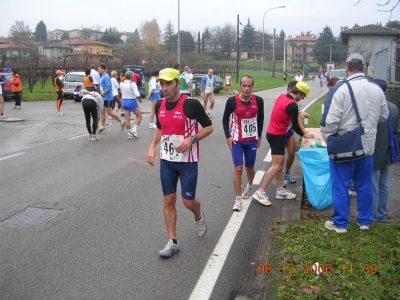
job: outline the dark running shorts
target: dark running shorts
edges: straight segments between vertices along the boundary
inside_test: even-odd
[[[163,192],[164,196],[176,193],[178,179],[180,179],[181,185],[181,192],[182,198],[189,200],[194,200],[196,195],[196,191],[198,174],[198,162],[173,162],[161,159],[160,162],[160,175],[162,187]]]
[[[267,140],[270,145],[271,151],[271,155],[284,155],[285,153],[285,136],[281,135],[272,135],[267,132],[266,135]]]
[[[107,108],[111,108],[115,107],[115,105],[114,100],[104,100],[104,107]]]

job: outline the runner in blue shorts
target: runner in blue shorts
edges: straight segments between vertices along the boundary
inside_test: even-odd
[[[242,208],[242,199],[247,199],[251,194],[253,181],[255,174],[254,168],[256,157],[256,153],[261,144],[261,134],[263,129],[264,115],[264,106],[262,98],[253,94],[252,91],[254,84],[254,79],[250,76],[242,76],[240,81],[241,93],[231,97],[227,100],[223,116],[223,127],[228,146],[231,152],[234,165],[234,176],[233,180],[236,196],[233,208],[234,211],[240,211]],[[243,160],[245,164],[248,182],[242,195],[241,193],[243,166]],[[231,114],[232,116],[232,123],[229,125]]]
[[[125,125],[128,132],[128,138],[130,139],[134,138],[138,138],[137,129],[141,122],[142,118],[142,113],[138,104],[137,100],[141,103],[142,101],[136,83],[132,81],[133,74],[131,70],[125,73],[125,81],[120,83],[120,88],[122,96],[122,106],[124,113],[125,121]],[[136,118],[135,123],[132,130],[131,127],[130,121],[131,111],[135,114]]]
[[[154,135],[147,154],[147,161],[153,167],[155,159],[161,159],[160,168],[160,175],[164,198],[164,217],[169,237],[168,243],[159,253],[160,257],[168,258],[180,252],[176,231],[177,213],[176,205],[177,197],[176,191],[178,178],[181,182],[182,194],[182,201],[187,209],[193,213],[198,238],[205,236],[207,228],[200,202],[196,197],[196,191],[198,171],[198,163],[200,155],[199,141],[212,133],[213,129],[211,121],[198,100],[180,93],[180,74],[177,69],[167,68],[160,71],[157,80],[160,84],[165,96],[162,100],[156,101],[155,110],[157,128],[155,130]],[[157,155],[156,146],[160,142],[160,156]],[[200,124],[202,128],[198,129]]]
[[[155,111],[155,105],[158,100],[160,100],[160,86],[159,82],[156,81],[158,76],[159,70],[153,70],[152,75],[153,75],[149,82],[149,94],[148,98],[151,102],[151,109],[149,118],[150,120],[149,129],[156,129],[157,127],[155,123],[152,121],[154,121]]]

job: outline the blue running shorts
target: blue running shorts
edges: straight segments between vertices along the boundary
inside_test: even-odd
[[[130,112],[134,112],[136,108],[140,107],[139,106],[136,99],[123,99],[122,106],[123,110],[130,111]]]
[[[198,174],[198,162],[173,162],[161,159],[160,162],[160,176],[162,188],[164,196],[176,193],[177,187],[178,178],[180,179],[181,185],[181,192],[182,198],[189,200],[194,200],[196,195],[196,191]]]
[[[289,140],[292,135],[293,137],[294,131],[294,130],[292,126],[291,126],[287,132],[284,140],[285,143]]]
[[[257,148],[257,140],[253,140],[255,141],[243,142],[236,142],[236,144],[232,144],[232,152],[231,152],[234,165],[235,166],[243,165],[243,157],[245,162],[245,166],[248,168],[254,168],[256,158]]]

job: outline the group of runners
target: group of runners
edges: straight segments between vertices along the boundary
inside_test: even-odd
[[[169,238],[164,248],[158,252],[161,257],[168,258],[181,251],[176,230],[177,212],[176,208],[178,179],[180,181],[182,202],[193,214],[195,229],[198,237],[204,236],[208,230],[201,204],[196,195],[198,172],[198,162],[200,158],[200,141],[213,133],[212,114],[214,99],[215,77],[211,68],[203,78],[200,87],[204,100],[203,104],[191,95],[192,90],[190,78],[191,69],[186,67],[182,74],[175,68],[167,68],[160,71],[154,70],[150,79],[148,99],[152,101],[149,128],[154,129],[154,135],[147,153],[147,161],[151,166],[155,166],[155,160],[160,160],[160,178],[164,199],[164,217]],[[282,173],[286,146],[290,154],[294,154],[294,132],[306,138],[313,138],[312,134],[308,134],[302,125],[297,103],[309,95],[309,86],[302,81],[289,83],[288,92],[281,95],[275,101],[266,135],[267,140],[270,145],[272,157],[272,166],[266,173],[260,188],[252,194],[257,149],[261,146],[264,118],[264,102],[262,98],[253,94],[254,80],[251,76],[243,76],[240,81],[240,93],[227,98],[222,120],[223,128],[234,166],[233,186],[235,190],[234,211],[242,211],[242,200],[251,196],[263,205],[270,206],[271,202],[266,194],[266,189],[274,177],[277,184],[276,199],[292,199],[296,196],[282,185],[284,176],[289,174],[290,167],[293,162],[294,155],[289,155],[286,164],[287,174]],[[134,77],[134,73],[130,71],[124,72],[118,83],[116,79],[116,72],[112,72],[110,77],[104,64],[98,64],[97,71],[101,80],[95,83],[93,75],[86,79],[81,101],[90,140],[98,141],[97,134],[105,131],[104,122],[107,114],[119,122],[122,130],[127,129],[129,138],[138,138],[138,128],[142,119],[141,112],[138,102],[142,102]],[[58,69],[55,76],[55,84],[59,86],[57,112],[62,102],[62,82],[60,78],[64,73]],[[125,120],[121,119],[112,107],[120,98]],[[247,183],[242,193],[242,182],[243,164],[247,175]],[[132,129],[131,127],[130,113],[137,115]],[[231,79],[228,73],[224,84],[231,87]],[[211,103],[207,111],[207,104],[209,99]],[[155,149],[160,143],[160,150]]]

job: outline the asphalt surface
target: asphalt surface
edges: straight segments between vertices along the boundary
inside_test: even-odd
[[[89,140],[80,103],[66,100],[62,107],[64,116],[55,116],[55,101],[22,103],[22,110],[14,110],[12,101],[6,101],[5,115],[15,118],[23,118],[24,122],[1,122],[0,131],[0,221],[27,206],[60,209],[62,213],[44,225],[37,227],[5,224],[0,222],[0,299],[188,299],[209,258],[218,254],[213,251],[229,220],[241,213],[232,213],[234,194],[232,181],[233,167],[222,129],[221,121],[226,96],[217,96],[213,117],[214,133],[201,143],[201,161],[199,165],[198,197],[202,204],[209,230],[206,236],[200,239],[195,235],[192,216],[181,204],[177,203],[178,215],[177,229],[182,252],[168,260],[158,258],[158,252],[168,240],[163,217],[161,188],[159,182],[158,165],[152,169],[146,162],[146,154],[153,132],[148,126],[148,114],[144,114],[138,140],[128,140],[126,131],[120,132],[118,124],[110,125],[97,143]],[[291,172],[299,180],[291,188],[298,196],[295,201],[273,201],[273,206],[266,208],[251,200],[249,207],[213,289],[209,299],[272,299],[265,287],[270,278],[257,272],[257,265],[270,260],[274,239],[273,220],[277,218],[299,219],[301,215],[301,169],[297,158]],[[283,87],[258,93],[265,101],[265,129],[268,123],[272,104],[276,96],[286,91]],[[266,171],[271,164],[263,160],[269,149],[268,142],[264,139],[257,155],[256,169]],[[321,94],[317,84],[310,83],[312,100]],[[143,112],[149,112],[150,102],[146,100],[140,106]],[[272,183],[267,194],[274,194],[275,187]],[[302,107],[311,101],[304,100]]]

